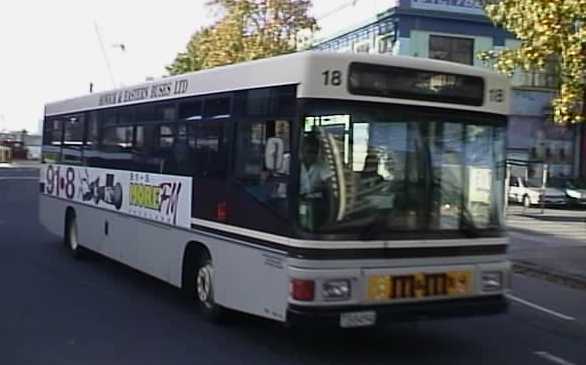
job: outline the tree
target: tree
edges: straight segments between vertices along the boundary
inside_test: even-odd
[[[171,65],[166,66],[167,71],[172,75],[180,74],[192,71],[203,69],[208,55],[203,46],[208,43],[212,32],[211,26],[206,28],[203,28],[195,32],[191,37],[184,52],[178,53],[174,61]]]
[[[199,30],[193,35],[188,44],[186,51],[179,53],[172,64],[166,67],[170,74],[176,74],[240,62],[274,56],[294,52],[297,44],[297,35],[303,30],[315,31],[317,29],[316,20],[308,14],[311,6],[311,0],[211,0],[206,4],[218,10],[221,18],[210,27]]]
[[[542,70],[551,59],[557,61],[561,80],[557,97],[553,100],[554,120],[559,123],[576,123],[585,121],[583,102],[586,83],[586,0],[484,0],[486,13],[495,24],[503,27],[513,33],[521,42],[520,48],[486,52],[480,55],[483,60],[496,59],[496,69],[511,76],[515,69],[520,67],[526,70],[537,69]]]

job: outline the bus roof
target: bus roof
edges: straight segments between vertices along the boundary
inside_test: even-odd
[[[119,106],[174,99],[190,96],[211,94],[241,90],[286,85],[300,85],[297,97],[308,97],[371,101],[454,108],[503,114],[508,114],[510,94],[509,84],[505,77],[485,69],[461,64],[422,58],[399,56],[307,51],[220,67],[163,78],[139,84],[50,103],[45,105],[45,115],[50,116]],[[487,100],[482,107],[399,99],[353,95],[348,92],[346,88],[324,88],[322,74],[328,70],[347,70],[349,65],[354,62],[369,63],[374,64],[481,77],[487,82],[487,91],[496,88],[503,90],[506,94],[506,102],[497,105]]]

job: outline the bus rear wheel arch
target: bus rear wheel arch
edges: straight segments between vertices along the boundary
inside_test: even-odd
[[[197,242],[190,242],[185,250],[183,267],[182,284],[182,289],[187,298],[191,301],[195,301],[200,311],[206,319],[216,322],[224,318],[225,311],[215,300],[214,275],[214,267],[212,257],[206,246]]]

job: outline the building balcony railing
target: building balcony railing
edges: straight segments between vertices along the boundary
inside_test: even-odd
[[[516,71],[511,81],[513,87],[522,88],[552,89],[556,89],[559,84],[559,76],[555,73],[544,71]]]
[[[531,70],[533,71],[516,70],[511,80],[512,86],[516,88],[541,89],[553,90],[559,87],[560,80],[559,75],[554,69],[553,64],[548,64],[545,70]],[[495,71],[494,60],[489,60],[481,63],[480,66],[490,70]]]

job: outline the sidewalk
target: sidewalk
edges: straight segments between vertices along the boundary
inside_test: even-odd
[[[510,206],[507,213],[506,221],[510,229],[530,234],[538,234],[579,241],[586,245],[586,209],[546,209],[542,212],[541,208],[524,208],[520,206]]]
[[[574,287],[586,289],[586,210],[545,209],[543,212],[538,208],[525,209],[518,206],[511,206],[508,212],[507,219],[511,241],[510,254],[516,271],[540,277]]]
[[[5,169],[14,169],[18,170],[27,169],[40,169],[42,165],[41,161],[35,160],[15,160],[17,161],[13,161],[10,163],[0,163],[0,170]]]

